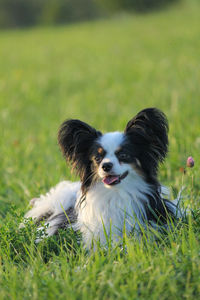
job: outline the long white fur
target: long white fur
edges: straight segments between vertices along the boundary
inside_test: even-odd
[[[48,213],[52,215],[52,214],[56,215],[65,211],[71,207],[74,207],[77,199],[81,184],[78,182],[62,181],[53,188],[51,188],[49,192],[45,195],[42,195],[38,198],[34,199],[34,201],[31,200],[30,204],[33,204],[33,208],[26,213],[25,218],[40,219],[41,216],[45,216]]]
[[[81,208],[77,207],[78,213],[78,226],[82,233],[85,244],[89,247],[93,238],[100,241],[102,243],[106,243],[106,236],[104,230],[106,230],[107,237],[112,233],[112,239],[117,241],[122,237],[124,226],[125,226],[127,235],[134,229],[138,230],[140,225],[139,223],[143,224],[145,216],[144,204],[148,202],[148,198],[144,195],[144,191],[151,194],[149,187],[143,183],[139,177],[134,182],[130,179],[136,175],[133,173],[122,182],[120,188],[118,185],[108,189],[100,182],[88,191],[85,201],[81,204]]]

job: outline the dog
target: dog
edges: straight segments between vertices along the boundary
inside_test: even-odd
[[[25,218],[31,218],[38,224],[43,219],[48,226],[46,232],[49,237],[56,234],[59,228],[67,228],[71,226],[75,230],[79,230],[82,234],[83,241],[87,248],[92,247],[94,240],[106,245],[107,236],[114,242],[118,242],[123,237],[124,227],[126,233],[139,232],[141,227],[162,225],[166,227],[169,221],[177,217],[177,200],[171,201],[163,196],[163,189],[157,178],[159,163],[163,162],[168,151],[168,123],[165,114],[156,108],[148,108],[141,111],[127,123],[124,132],[111,132],[103,134],[89,125],[77,119],[66,120],[61,126],[58,133],[58,141],[65,159],[72,164],[72,169],[76,171],[80,178],[79,182],[62,181],[45,195],[35,198],[30,201],[32,208],[26,213]]]

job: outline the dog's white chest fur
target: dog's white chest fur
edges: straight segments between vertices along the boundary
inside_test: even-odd
[[[139,228],[139,224],[144,222],[145,215],[144,204],[148,201],[144,194],[144,182],[143,185],[143,193],[139,191],[141,184],[139,181],[134,184],[130,180],[131,187],[129,184],[129,180],[127,179],[123,187],[106,188],[101,182],[97,184],[87,192],[85,200],[77,207],[78,215],[78,225],[83,235],[84,241],[89,247],[93,239],[96,240],[100,240],[101,244],[106,242],[106,236],[112,236],[112,240],[118,240],[123,234],[124,228],[128,234],[134,227],[137,231]],[[148,194],[148,187],[146,191]],[[113,235],[110,235],[111,231]]]

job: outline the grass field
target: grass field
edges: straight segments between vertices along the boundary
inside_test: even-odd
[[[200,23],[200,6],[191,0],[164,11],[143,15],[122,15],[112,19],[75,25],[67,27],[43,28],[0,32],[0,124],[1,128],[0,143],[1,162],[0,171],[0,299],[158,299],[198,299],[200,294],[200,214],[197,210],[200,206]],[[157,242],[143,238],[139,241],[128,237],[125,241],[127,253],[120,248],[99,249],[96,253],[88,253],[80,246],[76,244],[73,232],[61,232],[58,237],[45,240],[37,246],[34,243],[35,229],[31,221],[24,230],[19,231],[18,226],[31,198],[45,192],[62,179],[75,179],[66,165],[57,145],[57,129],[64,119],[74,117],[87,122],[103,131],[123,130],[128,120],[140,110],[152,106],[162,109],[168,117],[170,129],[169,135],[170,149],[168,157],[160,170],[160,181],[171,188],[173,197],[185,185],[183,202],[193,210],[186,222],[167,234],[158,236]],[[180,171],[191,154],[195,160],[195,167],[184,174]]]

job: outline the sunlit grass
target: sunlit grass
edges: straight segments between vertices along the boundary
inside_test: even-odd
[[[199,100],[200,90],[199,80],[200,76],[199,54],[200,44],[200,9],[191,3],[179,5],[164,12],[134,16],[120,16],[115,19],[62,27],[0,32],[0,92],[1,156],[0,173],[1,177],[0,194],[1,215],[0,224],[0,299],[7,299],[107,299],[172,299],[197,298],[200,292],[199,276],[200,272],[199,244],[200,228],[199,198],[200,192],[199,173],[200,155],[200,104]],[[168,234],[158,235],[156,240],[144,235],[139,242],[133,237],[127,237],[123,246],[105,249],[100,248],[94,253],[89,253],[79,244],[73,232],[60,232],[59,236],[45,240],[37,246],[34,242],[37,231],[31,221],[24,230],[17,229],[23,214],[27,209],[28,200],[46,191],[62,179],[76,180],[63,160],[57,144],[57,129],[64,119],[74,117],[87,122],[102,131],[123,130],[128,120],[142,108],[156,106],[165,112],[169,120],[170,151],[167,159],[160,171],[160,181],[172,189],[173,198],[184,185],[183,203],[191,209],[190,218]],[[186,165],[187,156],[193,156],[195,160],[195,167],[184,174],[179,170]]]

